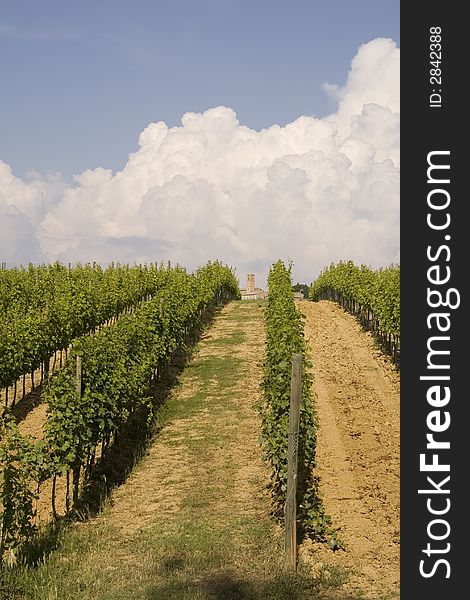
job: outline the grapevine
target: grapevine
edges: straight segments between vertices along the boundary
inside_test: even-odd
[[[294,353],[303,354],[302,381],[298,457],[297,512],[299,532],[319,540],[328,542],[331,548],[341,548],[341,543],[331,525],[331,519],[325,512],[319,495],[318,480],[313,474],[316,462],[316,436],[317,420],[312,397],[312,379],[308,369],[311,365],[304,336],[302,316],[295,306],[292,290],[290,267],[288,269],[281,260],[271,267],[268,278],[269,293],[266,314],[267,343],[262,386],[264,394],[264,403],[262,409],[262,439],[266,457],[272,468],[272,487],[276,505],[276,514],[280,519],[286,498],[287,484],[287,457],[290,390],[291,358]]]

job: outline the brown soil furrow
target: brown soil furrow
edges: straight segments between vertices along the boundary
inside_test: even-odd
[[[31,436],[37,440],[43,439],[43,426],[46,421],[48,405],[44,403],[40,403],[30,412],[26,416],[23,420],[19,422],[18,427],[21,434]]]
[[[346,546],[346,551],[339,551],[334,558],[338,563],[350,565],[356,572],[349,585],[365,591],[370,598],[397,597],[399,584],[399,376],[389,362],[375,346],[370,334],[363,332],[356,320],[337,305],[329,301],[313,302],[302,301],[297,305],[306,317],[305,332],[309,345],[313,366],[314,386],[319,424],[317,450],[317,469],[325,507]],[[324,550],[315,547],[316,553],[324,554]],[[325,554],[326,561],[332,559]]]

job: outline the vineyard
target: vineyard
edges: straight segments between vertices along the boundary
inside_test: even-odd
[[[378,599],[386,585],[390,598],[396,598],[397,580],[398,417],[397,388],[400,349],[399,266],[376,270],[345,261],[324,269],[309,288],[309,301],[293,299],[291,265],[278,260],[269,270],[267,300],[242,302],[234,270],[215,261],[192,272],[166,264],[137,266],[55,265],[0,270],[0,382],[4,407],[0,422],[0,596],[42,599],[47,588],[51,598],[213,598],[313,598],[323,590],[328,598]],[[288,434],[292,354],[302,355],[300,426],[297,443],[297,534],[301,567],[297,575],[285,575],[281,537],[287,494]],[[34,391],[44,410],[32,435],[23,432],[22,417]],[[118,465],[122,442],[135,444],[140,435],[147,436],[138,460]],[[47,519],[38,521],[38,501],[47,506]],[[368,343],[371,333],[390,358]],[[374,573],[366,566],[373,559],[380,568]],[[93,495],[93,523],[87,524]]]
[[[27,375],[31,375],[31,384],[34,389],[34,371],[40,369],[42,375],[47,374],[52,356],[55,362],[59,353],[61,359],[73,339],[92,332],[100,326],[112,322],[122,314],[133,310],[143,301],[149,298],[167,282],[169,270],[160,265],[130,267],[126,265],[113,265],[104,270],[98,265],[79,265],[69,269],[59,263],[51,265],[16,269],[0,270],[0,388],[5,389],[5,403],[9,404],[9,392],[11,388],[11,404],[16,403],[18,383],[22,379],[22,397],[25,393]]]
[[[107,272],[87,267],[69,273],[60,266],[36,270],[5,272],[5,325],[9,324],[3,346],[1,381],[12,386],[16,377],[32,371],[42,363],[48,364],[52,353],[70,348],[64,368],[49,380],[43,396],[48,408],[43,440],[39,443],[20,435],[13,418],[6,408],[1,423],[2,443],[0,449],[0,496],[3,506],[1,527],[0,556],[11,564],[16,560],[15,550],[34,533],[33,502],[43,482],[52,477],[52,511],[55,516],[55,482],[58,475],[67,475],[67,511],[78,501],[82,469],[89,477],[99,444],[102,455],[131,415],[144,406],[151,418],[154,407],[152,389],[176,352],[193,343],[205,320],[216,306],[238,296],[238,286],[231,270],[215,262],[201,268],[193,276],[178,268],[111,268]],[[23,302],[45,288],[45,298],[29,307]],[[73,295],[74,285],[88,276],[85,294]],[[21,331],[22,337],[15,337],[22,309],[27,324]],[[117,318],[109,327],[97,329],[98,325]],[[60,296],[61,285],[71,293]],[[100,293],[106,290],[105,301],[99,302]],[[83,372],[77,373],[77,363],[83,367]]]

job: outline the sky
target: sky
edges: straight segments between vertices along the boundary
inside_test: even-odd
[[[243,283],[249,271],[264,285],[268,266],[278,258],[294,260],[294,278],[308,283],[330,262],[348,258],[376,267],[399,261],[399,0],[317,1],[231,0],[2,0],[0,21],[0,259],[10,265],[54,261],[140,262],[171,259],[192,269],[207,260],[218,258],[234,266]]]

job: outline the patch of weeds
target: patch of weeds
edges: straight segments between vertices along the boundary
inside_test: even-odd
[[[228,346],[234,346],[242,344],[246,341],[247,336],[245,332],[240,330],[236,330],[225,336],[218,338],[213,338],[205,341],[206,345],[212,346],[216,348],[225,348]]]

